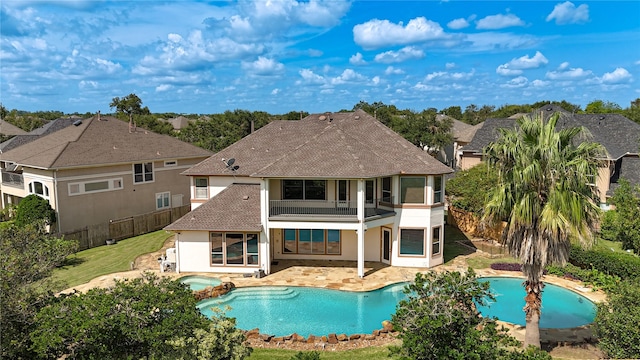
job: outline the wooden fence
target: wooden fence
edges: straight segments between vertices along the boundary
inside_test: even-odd
[[[79,250],[83,250],[103,245],[110,239],[119,240],[136,236],[159,230],[170,224],[190,211],[190,205],[183,206],[120,219],[112,220],[106,223],[92,225],[73,231],[61,234],[66,239],[74,239],[78,241],[79,245]]]

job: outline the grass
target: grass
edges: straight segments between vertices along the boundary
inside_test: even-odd
[[[350,350],[338,351],[320,351],[320,358],[323,360],[339,360],[343,359],[358,360],[370,360],[395,359],[389,356],[388,346],[374,346],[370,347]],[[293,358],[300,350],[268,349],[255,348],[248,360],[279,360],[277,359],[289,360]]]
[[[162,230],[123,240],[109,246],[101,246],[79,252],[68,257],[64,265],[54,270],[52,279],[58,282],[62,282],[67,287],[71,287],[85,283],[99,276],[119,272],[130,270],[130,265],[138,256],[160,250],[165,242],[172,234]]]

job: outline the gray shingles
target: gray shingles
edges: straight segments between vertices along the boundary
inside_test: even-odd
[[[164,228],[165,230],[178,231],[188,230],[217,231],[261,231],[260,200],[260,185],[256,184],[240,184],[236,183],[229,186],[217,195],[173,223]]]

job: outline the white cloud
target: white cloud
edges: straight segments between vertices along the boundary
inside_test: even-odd
[[[381,80],[379,76],[375,76],[371,81],[372,85],[379,85],[381,82]]]
[[[473,77],[475,73],[474,69],[470,70],[472,71],[466,72],[443,72],[445,71],[433,72],[426,75],[424,81],[429,82],[435,80],[452,80],[456,81],[463,80],[467,80]]]
[[[522,76],[517,77],[510,80],[506,83],[501,85],[501,87],[506,88],[520,88],[525,86],[528,84],[528,80],[526,77]]]
[[[453,20],[448,23],[447,22],[447,27],[451,29],[456,30],[462,29],[467,27],[470,25],[468,21],[466,19],[462,18],[458,18]]]
[[[311,70],[307,69],[303,69],[299,71],[299,73],[302,78],[303,79],[296,82],[299,84],[323,84],[325,81],[324,77],[320,75],[316,74]]]
[[[172,88],[172,86],[168,84],[161,84],[155,88],[156,92],[163,92],[168,90]]]
[[[446,37],[445,33],[440,25],[423,17],[419,17],[409,21],[405,27],[402,21],[397,24],[392,23],[387,20],[382,20],[374,19],[362,24],[355,25],[353,29],[354,41],[360,46],[366,49],[373,49],[388,46],[401,45],[440,39]]]
[[[395,75],[404,74],[404,72],[403,70],[398,68],[394,68],[393,66],[388,66],[385,70],[385,75]]]
[[[113,74],[122,71],[122,67],[119,63],[115,63],[111,61],[98,58],[99,59],[95,59],[95,63],[96,63],[98,68],[99,68],[103,71],[108,74]]]
[[[452,69],[456,67],[456,64],[452,62],[449,62],[445,64],[445,68],[449,70],[450,69]]]
[[[468,49],[478,52],[511,49],[531,48],[539,45],[540,39],[531,35],[523,34],[516,34],[496,32],[481,32],[483,33],[467,34],[465,40],[471,43]]]
[[[379,63],[385,63],[385,64],[402,62],[413,59],[419,59],[424,58],[425,55],[423,51],[412,46],[408,46],[403,48],[398,51],[389,51],[382,53],[376,55],[374,60]]]
[[[616,68],[613,72],[605,73],[602,77],[602,82],[606,84],[614,84],[625,83],[631,80],[632,76],[626,69],[622,68]]]
[[[500,65],[496,70],[497,73],[504,76],[514,76],[522,74],[524,69],[529,69],[538,68],[548,63],[548,61],[544,55],[540,52],[536,51],[535,55],[532,57],[525,55],[519,58],[514,58],[509,62],[505,64]]]
[[[519,26],[523,26],[526,24],[518,16],[511,14],[498,14],[488,16],[477,21],[476,25],[476,29],[481,30],[490,30],[501,29],[509,27]]]
[[[309,49],[308,52],[309,56],[314,57],[321,57],[323,55],[323,51],[322,50],[314,49]]]
[[[587,4],[582,4],[577,7],[572,3],[568,1],[564,2],[565,3],[556,4],[552,12],[547,16],[546,20],[547,22],[551,21],[555,19],[555,23],[559,25],[572,24],[577,24],[586,23],[589,19],[589,8]]]
[[[350,82],[355,82],[366,81],[366,77],[356,72],[351,69],[345,69],[341,75],[331,79],[331,84],[335,85],[342,84]]]
[[[536,79],[531,82],[532,86],[539,88],[544,87],[545,87],[551,83],[548,81],[547,81]]]
[[[551,71],[546,73],[545,78],[552,80],[577,80],[585,78],[593,75],[592,71],[579,68],[570,68],[568,62],[563,62],[556,71]]]
[[[280,89],[276,88],[275,88],[271,91],[271,95],[276,95],[280,93]]]
[[[242,68],[247,71],[255,75],[266,76],[277,75],[281,73],[284,69],[284,65],[272,59],[267,58],[260,55],[257,60],[252,62],[242,62]]]
[[[98,86],[98,82],[94,81],[83,80],[79,82],[79,88],[83,90],[90,89],[96,89]]]
[[[363,58],[362,54],[358,52],[350,58],[349,62],[353,65],[362,65],[366,64],[366,62]]]

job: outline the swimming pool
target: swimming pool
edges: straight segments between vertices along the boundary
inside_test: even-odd
[[[395,312],[396,304],[407,295],[403,294],[404,283],[398,283],[377,290],[365,292],[354,292],[304,287],[284,287],[280,286],[236,288],[229,293],[218,298],[205,300],[199,303],[198,307],[204,315],[211,317],[214,312],[211,307],[223,308],[227,305],[232,308],[226,312],[227,316],[236,318],[238,328],[245,330],[259,328],[261,333],[277,336],[284,336],[296,333],[302,336],[335,334],[360,334],[369,333],[382,328],[382,321],[391,319],[391,315]]]
[[[570,290],[551,284],[545,283],[542,299],[541,319],[539,324],[540,328],[571,328],[589,324],[593,322],[596,312],[596,306],[587,298]],[[525,291],[522,284],[525,279],[509,277],[481,277],[477,281],[489,281],[491,293],[495,296],[496,301],[489,303],[485,306],[478,306],[478,310],[486,317],[495,317],[503,321],[525,326],[525,314],[522,309],[525,305]]]
[[[382,328],[382,321],[391,319],[399,301],[407,297],[403,292],[406,283],[397,283],[374,291],[362,292],[341,291],[319,288],[274,286],[237,288],[229,293],[218,298],[204,300],[198,303],[198,307],[203,314],[210,317],[214,314],[213,308],[226,309],[227,316],[236,318],[238,328],[245,330],[258,329],[263,333],[278,336],[284,336],[296,333],[302,336],[335,334],[364,334]],[[572,291],[550,284],[546,284],[542,298],[542,313],[540,323],[540,328],[571,328],[591,323],[595,316],[596,306],[585,297]],[[490,289],[497,301],[478,307],[482,315],[488,317],[495,317],[503,321],[525,326],[525,316],[523,311],[525,294],[522,284],[523,279],[510,277],[484,277],[477,280],[490,282]],[[189,283],[192,289],[197,290],[220,283],[219,279],[204,277],[192,276],[181,278],[182,282]]]
[[[217,278],[202,276],[197,276],[186,276],[179,279],[180,282],[189,285],[191,290],[194,291],[202,290],[209,286],[216,286],[221,284],[221,280]]]

